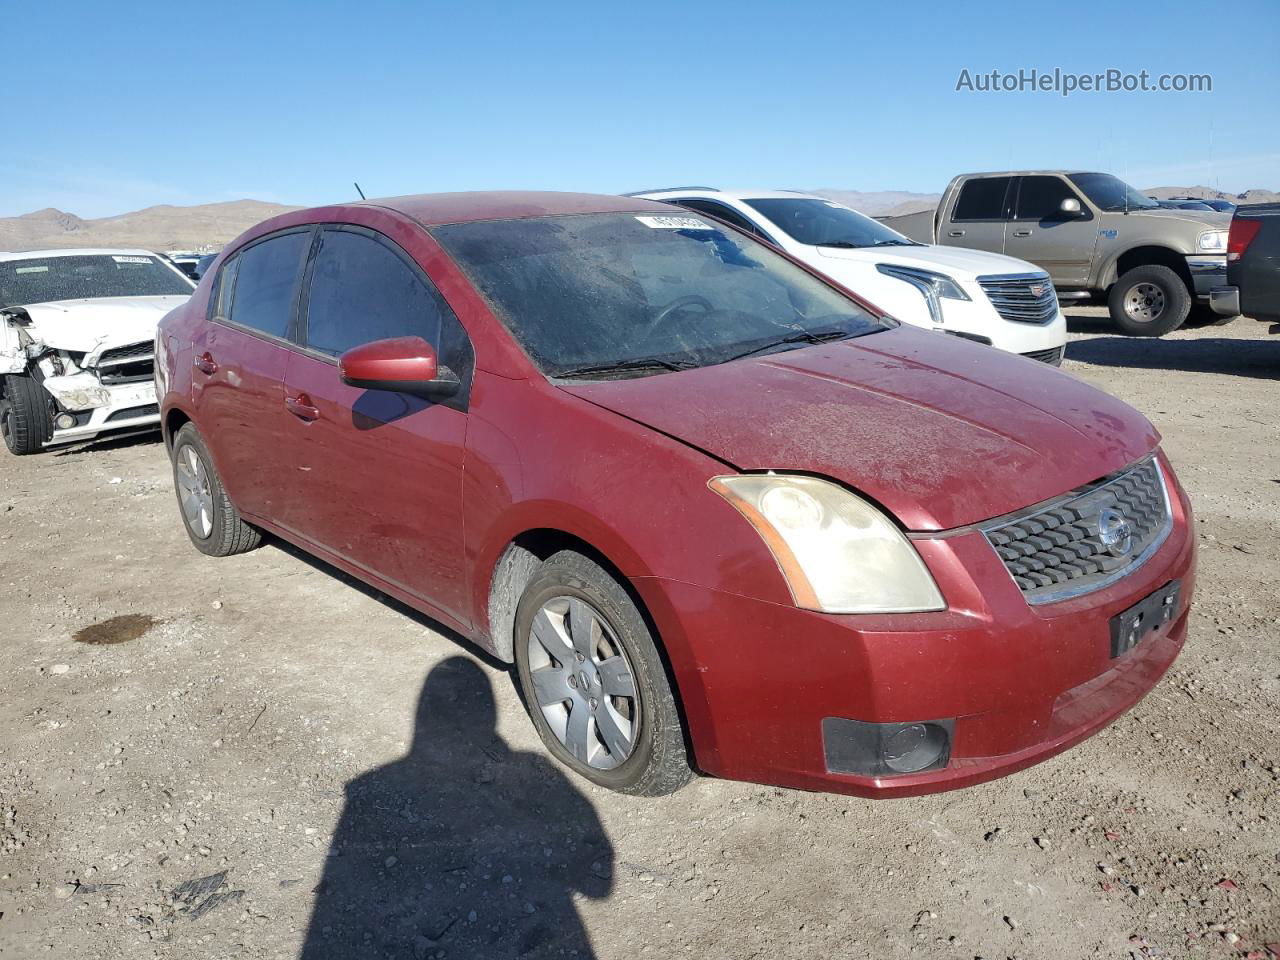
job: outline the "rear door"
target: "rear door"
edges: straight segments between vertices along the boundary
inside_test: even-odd
[[[286,477],[277,455],[293,424],[284,407],[284,377],[296,316],[300,279],[314,228],[307,227],[268,236],[245,247],[222,264],[210,303],[210,322],[203,325],[192,344],[192,392],[197,422],[230,497],[242,513],[268,520],[277,520],[286,500]]]
[[[1086,287],[1097,236],[1097,224],[1085,200],[1062,177],[1043,175],[1017,177],[1014,217],[1006,232],[1005,253],[1034,263],[1047,271],[1056,286],[1070,288]],[[1073,198],[1080,203],[1083,217],[1065,217],[1060,210],[1061,201]]]
[[[1013,177],[977,177],[965,181],[959,189],[955,203],[950,212],[950,219],[939,225],[937,241],[941,244],[984,250],[995,253],[1005,253],[1005,235],[1010,213],[1010,189]]]
[[[304,283],[300,348],[288,361],[284,399],[293,409],[285,450],[291,473],[287,527],[325,550],[422,599],[465,623],[462,505],[462,469],[474,356],[469,339],[447,303],[420,266],[389,238],[363,227],[329,224],[320,231]],[[439,404],[406,394],[349,387],[339,378],[338,357],[347,350],[372,340],[417,335],[436,347],[440,363],[456,373],[464,385],[459,394]]]

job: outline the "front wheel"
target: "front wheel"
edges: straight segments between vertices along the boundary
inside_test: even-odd
[[[224,556],[245,552],[257,546],[261,538],[259,532],[243,520],[228,496],[201,436],[193,424],[187,422],[177,433],[173,442],[172,458],[176,493],[185,529],[196,548],[207,555]]]
[[[8,375],[4,377],[3,393],[0,397],[0,428],[7,450],[16,455],[28,455],[40,452],[53,433],[53,423],[50,396],[36,380],[27,375]]]
[[[520,688],[537,731],[549,751],[562,762],[596,784],[627,794],[654,796],[672,793],[692,779],[679,714],[656,644],[637,607],[617,580],[592,560],[573,551],[561,551],[542,564],[520,600],[515,621],[515,655]]]
[[[1112,320],[1121,331],[1129,335],[1158,337],[1177,329],[1187,318],[1191,305],[1191,296],[1181,277],[1169,267],[1158,265],[1144,265],[1132,269],[1123,274],[1112,287],[1108,297],[1108,306]]]

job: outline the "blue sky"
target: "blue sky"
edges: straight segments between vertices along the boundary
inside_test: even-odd
[[[120,4],[67,0],[54,3],[6,3],[2,15],[9,56],[2,95],[6,149],[0,156],[0,216],[52,206],[95,218],[158,203],[188,204],[244,197],[311,205],[349,198],[356,178],[370,196],[463,189],[524,188],[618,192],[670,184],[938,191],[955,172],[992,168],[1083,167],[1112,171],[1141,186],[1207,184],[1234,191],[1257,187],[1280,190],[1280,2],[1243,0],[1215,8],[1201,3],[875,3],[563,3],[295,2]],[[1212,74],[1213,93],[956,93],[959,73],[1055,68],[1082,74],[1106,70]]]

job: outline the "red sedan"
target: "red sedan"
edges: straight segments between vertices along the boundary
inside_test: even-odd
[[[157,380],[182,517],[195,547],[217,557],[250,549],[269,531],[411,605],[510,663],[546,748],[592,782],[635,794],[670,792],[699,770],[717,776],[871,796],[907,795],[974,784],[1025,767],[1078,743],[1138,701],[1167,670],[1185,640],[1195,563],[1190,506],[1149,422],[1132,408],[1054,369],[955,338],[905,327],[779,252],[730,227],[644,200],[572,194],[484,193],[409,197],[296,211],[259,224],[225,249],[187,305],[166,316],[158,335]]]

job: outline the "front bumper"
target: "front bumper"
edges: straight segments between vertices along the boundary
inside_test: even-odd
[[[1210,299],[1212,288],[1226,285],[1226,259],[1225,255],[1187,255],[1186,260],[1192,280],[1193,293],[1199,299],[1205,300]]]
[[[1171,480],[1174,526],[1164,545],[1141,567],[1106,589],[1058,603],[1030,607],[980,532],[915,542],[947,598],[946,612],[884,616],[826,615],[652,577],[633,581],[653,616],[671,659],[698,766],[712,775],[790,787],[878,797],[908,796],[968,786],[1017,771],[1062,751],[1099,730],[1140,700],[1169,668],[1185,641],[1195,574],[1195,546],[1186,494]],[[869,777],[828,771],[822,727],[828,717],[878,724],[954,720],[950,755],[945,767],[914,774]],[[1110,620],[1173,579],[1182,582],[1180,608],[1170,624],[1147,636],[1135,649],[1112,659]]]
[[[1211,289],[1209,296],[1210,308],[1219,315],[1233,317],[1240,314],[1240,301],[1239,288],[1232,286],[1218,286]]]
[[[933,328],[951,335],[986,343],[1011,353],[1030,356],[1037,359],[1064,348],[1067,339],[1066,320],[1060,309],[1044,324],[1015,322],[1006,319],[997,312],[981,289],[975,284],[964,283],[963,287],[971,297],[971,301],[941,300],[943,323]]]
[[[75,419],[75,425],[65,428],[56,427],[47,445],[51,445],[87,440],[106,432],[145,429],[159,424],[160,418],[154,383],[144,382],[99,386],[91,397],[60,396],[54,389],[49,391],[58,402],[59,412],[67,414]],[[86,408],[80,406],[81,400],[94,404]]]

